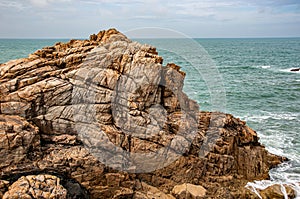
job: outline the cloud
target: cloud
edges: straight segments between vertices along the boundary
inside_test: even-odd
[[[142,4],[147,3],[147,0],[143,1],[144,0],[79,0],[80,3],[87,4],[101,5],[106,4],[117,6],[131,6],[137,4]]]
[[[242,34],[248,34],[248,26],[260,33],[273,35],[275,32],[267,29],[275,24],[278,30],[282,29],[282,36],[288,32],[294,35],[300,34],[300,12],[300,0],[224,0],[174,0],[0,0],[1,20],[1,25],[5,31],[0,31],[0,37],[12,37],[11,33],[25,37],[21,32],[27,32],[26,37],[33,37],[41,35],[47,38],[47,34],[51,37],[68,37],[72,35],[83,37],[92,32],[111,27],[116,27],[122,30],[126,30],[146,26],[155,26],[175,29],[179,31],[186,31],[187,34],[196,34],[205,32],[206,36],[213,36],[218,34],[220,38],[227,32],[226,36]],[[291,30],[292,24],[295,25]],[[281,35],[280,31],[277,33]]]
[[[21,10],[25,9],[26,7],[27,6],[23,5],[23,3],[17,1],[9,0],[3,0],[5,1],[1,1],[0,4],[0,8],[12,9],[16,9],[20,11]]]
[[[151,20],[158,19],[158,17],[157,16],[149,15],[137,15],[139,16],[135,16],[130,19],[136,19],[147,20]]]
[[[222,22],[239,23],[259,23],[267,21],[272,21],[272,18],[278,18],[283,17],[281,21],[285,20],[292,21],[297,19],[291,15],[287,15],[287,13],[294,13],[298,16],[299,12],[300,2],[299,0],[264,0],[266,1],[256,0],[251,1],[245,0],[203,0],[199,1],[195,0],[188,0],[184,1],[174,1],[168,5],[177,18],[179,17],[188,19],[192,21],[198,20],[199,22],[214,23]]]
[[[298,0],[267,0],[263,1],[259,0],[253,0],[248,2],[251,4],[253,4],[259,6],[263,6],[276,7],[285,6],[296,5],[300,5],[300,1]]]
[[[55,4],[60,3],[70,2],[73,0],[30,0],[30,2],[33,6],[40,7],[44,7],[52,3],[57,3]]]

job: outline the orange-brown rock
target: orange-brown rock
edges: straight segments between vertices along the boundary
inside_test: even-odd
[[[177,198],[188,199],[197,199],[204,198],[206,195],[206,189],[203,187],[199,185],[195,185],[187,183],[185,183],[181,185],[177,185],[173,188],[172,192]]]
[[[60,184],[60,179],[54,176],[48,175],[38,175],[36,176],[24,176],[19,179],[10,186],[8,191],[4,194],[3,199],[28,198],[28,199],[35,198],[42,198],[49,199],[53,198],[62,199],[66,199],[67,197],[67,193],[66,189],[62,186]]]
[[[292,199],[296,197],[295,191],[289,186],[285,185],[281,185],[275,184],[265,189],[260,191],[260,195],[263,199],[272,198],[285,199],[284,191],[285,193],[286,191],[286,196],[290,199]]]
[[[284,159],[269,153],[258,141],[257,134],[242,121],[229,114],[220,113],[200,112],[197,104],[182,91],[185,74],[178,65],[172,64],[163,65],[163,59],[159,56],[154,47],[133,42],[113,28],[90,36],[89,40],[72,40],[67,43],[58,43],[51,47],[46,47],[33,53],[27,58],[10,61],[0,65],[0,193],[10,195],[13,190],[19,190],[18,178],[24,179],[28,176],[51,175],[61,179],[61,184],[66,190],[67,197],[80,198],[175,198],[179,196],[171,192],[177,185],[188,184],[193,188],[183,193],[191,196],[199,194],[194,188],[201,185],[204,191],[200,195],[207,198],[245,198],[248,192],[244,187],[248,181],[267,179],[269,169],[281,163]],[[170,151],[173,156],[160,162],[141,154],[151,154],[164,158]],[[121,149],[127,155],[119,156],[115,154]],[[37,194],[30,198],[39,198]],[[117,147],[113,153],[112,147]],[[134,158],[131,162],[126,159]]]

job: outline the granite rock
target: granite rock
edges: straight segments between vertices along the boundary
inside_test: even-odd
[[[198,199],[203,198],[206,194],[206,189],[203,187],[199,185],[195,185],[187,183],[183,183],[185,184],[177,185],[175,186],[172,191],[173,194],[176,195],[177,198],[186,199]]]
[[[8,191],[4,194],[3,199],[14,199],[16,198],[33,199],[43,198],[48,199],[66,199],[67,197],[67,191],[64,187],[60,185],[60,179],[54,176],[48,175],[37,175],[35,176],[32,175],[28,176],[23,176],[15,182],[10,186]]]
[[[0,65],[0,166],[1,170],[0,179],[9,182],[9,190],[22,190],[17,179],[26,180],[28,175],[50,174],[62,178],[67,194],[81,198],[174,198],[172,191],[177,185],[202,186],[204,191],[200,193],[208,198],[245,198],[247,191],[245,186],[248,181],[267,179],[269,170],[287,159],[269,153],[259,142],[257,134],[242,121],[229,114],[214,112],[201,112],[196,102],[192,100],[182,91],[185,75],[175,63],[163,65],[163,59],[152,46],[131,41],[126,36],[114,29],[110,29],[90,36],[90,40],[72,40],[67,43],[58,43],[53,46],[43,48],[33,53],[29,57],[10,61]],[[189,194],[194,197],[193,188]]]

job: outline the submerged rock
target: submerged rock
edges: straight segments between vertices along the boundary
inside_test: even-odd
[[[48,173],[73,183],[69,186],[63,184],[69,194],[73,193],[80,198],[168,198],[179,197],[174,187],[185,184],[192,188],[184,191],[193,197],[201,197],[195,187],[204,187],[200,195],[209,198],[245,198],[247,191],[244,187],[248,181],[267,179],[269,170],[286,159],[269,153],[258,141],[257,134],[242,121],[229,114],[213,112],[200,112],[197,103],[190,99],[182,91],[185,74],[176,64],[163,65],[163,60],[154,47],[133,42],[114,28],[91,36],[89,41],[72,40],[67,43],[58,43],[51,47],[46,47],[33,53],[27,58],[9,61],[0,66],[0,179],[11,184],[10,190],[20,189],[15,184],[20,176],[44,174]],[[77,194],[75,190],[79,189],[83,192]]]
[[[294,68],[289,71],[293,72],[297,72],[300,71],[300,68]]]

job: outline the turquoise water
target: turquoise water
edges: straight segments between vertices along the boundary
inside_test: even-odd
[[[197,40],[204,46],[215,61],[218,68],[223,77],[226,92],[227,106],[227,111],[244,120],[254,129],[258,132],[261,142],[266,145],[267,149],[275,154],[287,156],[291,160],[279,169],[273,169],[271,178],[286,181],[300,181],[300,142],[299,138],[300,130],[300,73],[290,72],[291,68],[300,68],[300,38],[295,39],[244,39],[210,40]]]
[[[64,39],[58,40],[60,39],[0,39],[0,63],[4,63],[10,60],[21,58],[28,57],[28,55],[43,47],[47,46],[51,46],[58,42],[65,42],[69,40]]]
[[[182,39],[172,39],[138,40],[141,42],[148,43],[158,47],[159,54],[164,57],[164,63],[173,62],[181,66],[187,74],[184,89],[191,98],[199,102],[202,110],[218,110],[230,113],[246,121],[248,125],[257,131],[261,141],[270,152],[288,157],[290,161],[271,171],[271,179],[278,182],[289,183],[300,182],[300,142],[299,138],[300,128],[299,122],[300,116],[300,72],[290,72],[290,68],[300,68],[300,38],[278,38],[276,39],[198,39],[194,40]],[[52,45],[61,40],[0,40],[0,63],[13,59],[24,57],[42,47]],[[212,97],[211,91],[219,94]]]

